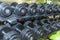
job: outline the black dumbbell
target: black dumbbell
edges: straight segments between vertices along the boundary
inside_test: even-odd
[[[41,37],[43,34],[43,32],[39,26],[37,26],[30,21],[28,21],[24,23],[24,26],[27,26],[25,27],[31,29],[34,33],[36,38]]]
[[[7,17],[9,17],[12,13],[11,14],[11,9],[12,9],[9,4],[3,3],[1,3],[0,6],[0,16],[4,18]]]
[[[39,15],[43,15],[44,13],[44,8],[43,4],[38,4],[37,7],[37,12]]]
[[[37,4],[35,3],[31,3],[28,7],[28,15],[36,15],[37,13]]]
[[[57,25],[55,24],[58,22],[54,22],[50,24],[51,26],[49,27],[51,27],[53,31],[51,32],[58,30],[59,29]]]
[[[18,3],[14,2],[9,5],[12,7],[12,11],[13,13],[17,4],[18,6]]]
[[[49,24],[44,24],[42,27],[42,28],[46,35],[50,33],[51,33],[52,29]]]
[[[22,40],[35,40],[33,33],[30,29],[24,27],[21,23],[17,23],[16,25],[12,26],[12,30],[13,29],[20,33]]]
[[[50,5],[48,4],[44,4],[44,8],[46,16],[48,13],[48,15],[52,13],[52,10]]]
[[[60,12],[60,5],[58,3],[57,8],[59,14]]]
[[[39,36],[43,35],[44,33],[42,28],[43,24],[39,21],[41,20],[36,20],[32,23],[36,26],[36,34]],[[39,31],[41,30],[41,32],[42,30],[41,35]]]
[[[58,13],[57,5],[55,4],[53,4],[52,9],[53,14],[54,13]]]
[[[55,25],[59,30],[60,28],[60,21],[56,21],[55,24]]]
[[[18,4],[15,8],[14,13],[18,16],[25,16],[27,12],[27,8],[26,7],[21,5],[22,4]]]
[[[3,40],[21,40],[21,35],[17,32],[14,30],[8,27],[10,26],[7,25],[0,25],[0,40],[2,39]]]

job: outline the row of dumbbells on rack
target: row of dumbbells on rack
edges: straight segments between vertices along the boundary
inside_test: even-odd
[[[1,2],[0,3],[0,21],[8,21],[9,19],[13,19],[26,20],[33,18],[38,18],[38,17],[51,15],[60,14],[60,5],[54,4],[48,4],[44,3],[46,4],[42,4],[30,3],[32,4],[24,3],[19,4],[15,2],[14,2],[10,4],[5,3]]]
[[[24,23],[23,24],[17,21],[15,24],[12,24],[5,22],[4,23],[0,25],[0,40],[35,40],[40,37],[46,36],[46,38],[49,33],[50,35],[50,33],[60,29],[60,18],[50,18],[48,19],[36,20],[32,22],[33,21],[27,21]],[[44,40],[46,40],[45,38]]]

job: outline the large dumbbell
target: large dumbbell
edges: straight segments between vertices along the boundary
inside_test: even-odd
[[[12,17],[13,17],[12,13],[12,9],[10,5],[6,3],[1,2],[0,7],[0,22],[3,22]]]
[[[39,15],[43,15],[44,13],[44,8],[43,4],[38,4],[37,7],[37,12]]]
[[[47,4],[44,4],[44,5],[45,14],[48,15],[46,14],[51,14],[52,12],[51,5]]]
[[[8,27],[10,26],[7,25],[0,25],[0,40],[2,39],[3,40],[21,40],[21,35],[17,32],[14,30]]]
[[[58,27],[55,29],[58,29],[59,31],[60,27],[60,21],[56,21],[54,24],[54,27]]]
[[[42,27],[42,28],[46,35],[49,35],[47,34],[51,33],[51,31],[53,31],[49,24],[44,24]]]
[[[31,29],[34,33],[36,38],[41,37],[42,37],[43,33],[43,32],[39,26],[34,25],[31,21],[28,21],[24,23],[24,26],[27,26],[25,27]]]
[[[40,27],[40,31],[42,29],[44,33],[45,34],[46,34],[50,33],[52,29],[51,30],[50,24],[46,23],[48,22],[44,23],[42,22],[41,24],[40,20],[35,20],[34,23],[36,26],[36,27]],[[46,19],[46,21],[47,21],[47,20]]]
[[[22,24],[18,23],[16,25],[12,26],[12,30],[13,29],[20,33],[22,40],[35,40],[33,33],[30,29],[24,27]]]
[[[1,3],[0,6],[0,16],[4,18],[7,17],[9,17],[12,13],[11,14],[11,9],[12,9],[9,4],[3,3]]]
[[[53,4],[52,9],[53,14],[54,13],[58,13],[57,5],[55,4]]]
[[[47,35],[59,29],[60,23],[58,23],[54,22],[50,24],[46,23],[48,22],[44,23],[44,25],[39,21],[41,20],[35,20],[34,23],[37,27],[40,27],[40,31],[42,29],[44,33],[43,38],[45,34],[46,35]],[[46,21],[48,21],[47,19]],[[57,25],[56,26],[56,24],[57,24]],[[41,25],[42,25],[42,26],[41,27]]]
[[[37,9],[37,4],[35,3],[31,3],[28,8],[28,14],[31,15],[36,15],[37,14],[37,10],[36,7]]]
[[[57,8],[57,9],[60,14],[60,5],[58,3]]]
[[[60,23],[56,21],[52,21],[50,24],[46,24],[46,22],[42,27],[42,29],[45,31],[43,32],[47,32],[45,33],[48,34],[57,30],[60,28]]]
[[[15,6],[11,5],[14,7],[14,14],[16,14],[18,16],[25,16],[27,12],[27,8],[25,7],[26,5],[25,6],[22,4],[18,4]]]
[[[54,22],[50,24],[51,26],[49,27],[51,27],[53,31],[51,32],[58,30],[60,28],[55,24],[58,22]]]

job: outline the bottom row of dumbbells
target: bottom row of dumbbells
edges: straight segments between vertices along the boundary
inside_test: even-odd
[[[59,29],[60,28],[60,24],[59,17],[57,21],[57,19],[49,19],[35,20],[34,22],[30,21],[24,22],[26,23],[22,24],[18,22],[17,23],[13,25],[9,23],[7,23],[5,22],[4,24],[0,25],[0,40],[36,40],[36,39],[45,35],[47,35],[52,32]],[[55,21],[54,22],[54,20],[55,20]]]

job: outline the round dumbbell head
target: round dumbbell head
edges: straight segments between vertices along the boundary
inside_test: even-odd
[[[27,12],[27,8],[23,6],[19,5],[17,5],[14,11],[15,14],[19,16],[25,16]]]
[[[3,17],[7,17],[11,15],[11,9],[12,9],[9,4],[3,3],[1,3],[0,6],[0,15]]]
[[[26,28],[20,33],[22,34],[22,38],[25,38],[22,40],[26,39],[24,40],[34,40],[35,38],[33,33],[30,29]]]
[[[37,11],[40,15],[44,13],[44,6],[42,4],[38,4]]]

